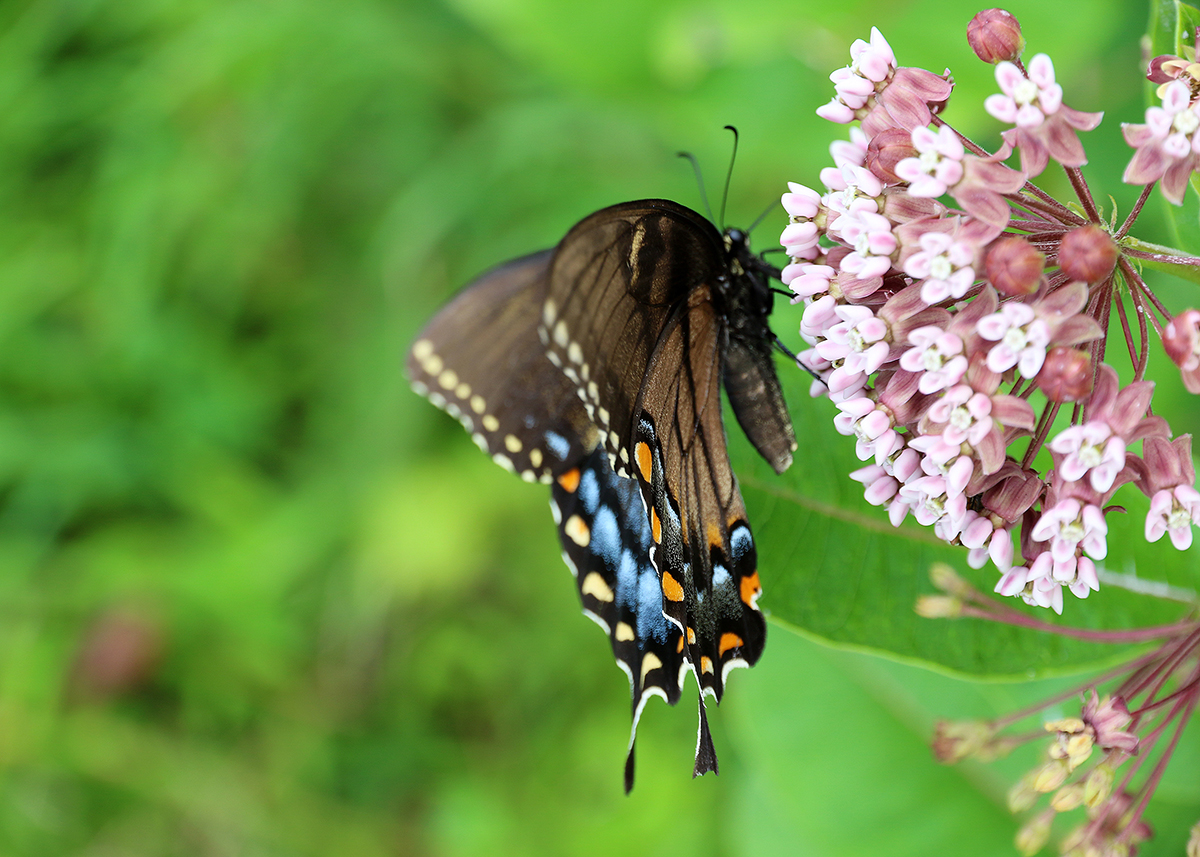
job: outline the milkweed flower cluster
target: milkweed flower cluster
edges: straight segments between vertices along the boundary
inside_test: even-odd
[[[1189,436],[1173,437],[1166,421],[1150,410],[1154,384],[1147,379],[1149,339],[1159,335],[1189,390],[1200,391],[1200,310],[1172,314],[1139,276],[1138,260],[1152,255],[1126,236],[1157,180],[1174,203],[1200,162],[1200,87],[1194,62],[1159,57],[1151,66],[1151,79],[1163,81],[1163,106],[1148,111],[1145,126],[1125,126],[1125,138],[1136,148],[1124,178],[1146,187],[1124,223],[1105,222],[1079,169],[1087,161],[1079,133],[1095,129],[1103,115],[1069,107],[1049,56],[1040,53],[1023,65],[1020,27],[1009,13],[991,9],[973,20],[967,39],[981,59],[994,63],[998,92],[985,100],[984,110],[1009,126],[994,153],[964,138],[939,117],[954,89],[951,75],[901,66],[879,30],[851,46],[852,65],[833,73],[835,97],[816,112],[834,123],[853,124],[848,139],[832,145],[833,166],[821,171],[822,191],[791,182],[781,201],[790,218],[780,240],[790,259],[781,278],[805,307],[800,333],[811,346],[798,360],[817,377],[812,395],[827,395],[837,407],[836,430],[853,438],[863,467],[851,474],[897,527],[909,515],[947,542],[966,547],[973,568],[992,562],[1000,574],[995,591],[1062,613],[1065,590],[1082,599],[1099,588],[1098,564],[1107,557],[1107,522],[1115,492],[1130,484],[1151,498],[1144,536],[1187,549],[1200,516]],[[1053,162],[1065,169],[1079,202],[1068,207],[1030,182]],[[1108,331],[1115,315],[1134,379],[1124,385],[1108,358]],[[1200,259],[1159,256],[1177,264],[1200,265]],[[1019,169],[1005,164],[1016,152]]]
[[[1044,742],[1040,760],[1009,790],[1008,803],[1013,812],[1031,813],[1016,835],[1017,848],[1024,854],[1035,854],[1048,842],[1055,819],[1081,810],[1085,819],[1062,837],[1059,852],[1065,855],[1134,855],[1138,845],[1153,834],[1143,814],[1200,699],[1200,623],[1193,617],[1172,625],[1123,631],[1104,631],[1045,625],[973,589],[947,566],[934,567],[934,584],[945,593],[936,611],[1037,628],[1078,639],[1115,643],[1157,643],[1156,647],[1084,684],[993,721],[938,722],[931,745],[936,759],[951,764],[970,758],[991,762],[1024,744]],[[1042,714],[1040,728],[1010,731]],[[1194,846],[1200,846],[1199,824],[1193,833]],[[1079,706],[1077,715],[1065,709],[1073,701]]]

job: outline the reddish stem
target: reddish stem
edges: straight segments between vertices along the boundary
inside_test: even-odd
[[[1118,241],[1127,234],[1133,223],[1138,217],[1156,182],[1152,182],[1144,187],[1142,192],[1133,208],[1119,229],[1113,237]]]

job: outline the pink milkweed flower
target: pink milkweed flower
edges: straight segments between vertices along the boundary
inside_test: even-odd
[[[819,355],[833,363],[842,361],[841,368],[847,372],[873,374],[887,359],[891,349],[886,339],[889,333],[888,322],[876,317],[871,309],[865,306],[839,305],[834,309],[841,321],[828,329],[825,340],[816,346]]]
[[[892,232],[892,226],[888,219],[879,214],[865,211],[857,211],[842,215],[836,222],[838,235],[852,248],[852,252],[841,260],[841,270],[860,280],[881,277],[892,268],[891,254],[897,249],[897,241]]]
[[[1192,104],[1190,87],[1181,80],[1168,83],[1164,91],[1162,106],[1147,108],[1145,115],[1145,124],[1122,124],[1122,132],[1127,143],[1135,148],[1135,152],[1123,175],[1123,181],[1132,184],[1143,185],[1161,179],[1162,194],[1175,205],[1181,204],[1188,180],[1200,161],[1200,137],[1195,133],[1200,126],[1200,104]]]
[[[1033,541],[1050,542],[1050,553],[1054,563],[1054,577],[1060,581],[1073,575],[1077,550],[1081,548],[1094,559],[1103,559],[1107,554],[1107,526],[1103,512],[1098,505],[1086,504],[1075,498],[1069,496],[1043,512],[1030,534]]]
[[[869,43],[858,38],[850,47],[851,61],[849,66],[835,70],[829,77],[835,85],[835,96],[828,104],[817,109],[817,115],[834,122],[845,124],[857,118],[855,112],[866,106],[869,97],[875,93],[877,84],[886,81],[896,66],[895,56],[889,44],[877,28],[872,27]]]
[[[1103,113],[1087,113],[1067,107],[1062,101],[1062,87],[1056,83],[1053,63],[1046,54],[1037,54],[1028,63],[1028,78],[1012,62],[997,63],[995,75],[1002,92],[988,97],[984,105],[986,111],[1001,121],[1016,125],[1002,134],[1007,144],[1020,150],[1022,171],[1028,176],[1036,176],[1044,170],[1051,156],[1065,166],[1077,167],[1087,163],[1084,150],[1075,132],[1079,130],[1093,130],[1102,119]]]
[[[976,248],[967,242],[954,240],[949,234],[930,231],[922,233],[919,239],[920,251],[908,257],[904,265],[904,273],[915,279],[924,280],[921,289],[921,299],[928,305],[938,304],[950,298],[962,298],[974,283],[976,278],[973,266],[976,255]]]
[[[895,166],[896,176],[909,183],[909,192],[912,196],[937,198],[943,195],[963,177],[962,161],[966,153],[962,143],[951,127],[942,125],[937,132],[923,126],[913,129],[911,133],[912,144],[917,151],[917,156],[902,159]]]
[[[1185,388],[1192,393],[1200,393],[1200,310],[1188,309],[1178,315],[1168,324],[1163,333],[1163,346],[1168,356],[1180,369]]]
[[[1009,301],[1001,306],[999,312],[986,316],[978,322],[976,330],[981,338],[998,343],[988,351],[987,365],[993,372],[1004,373],[1015,366],[1024,378],[1033,378],[1041,370],[1050,341],[1049,325],[1037,317],[1030,305]]]
[[[960,384],[946,390],[943,396],[931,406],[927,416],[932,422],[946,425],[941,433],[944,440],[951,444],[969,443],[973,445],[980,443],[993,427],[990,398],[986,394],[976,392],[968,385]]]
[[[909,331],[908,338],[912,347],[899,358],[901,367],[911,372],[921,373],[918,388],[921,393],[931,394],[957,384],[966,371],[968,362],[964,352],[964,343],[960,337],[935,326],[926,326]]]
[[[1192,527],[1200,524],[1200,493],[1193,487],[1195,472],[1191,454],[1191,436],[1186,434],[1170,442],[1158,435],[1152,435],[1143,439],[1143,456],[1147,471],[1146,485],[1138,485],[1152,499],[1145,525],[1145,536],[1148,541],[1158,541],[1165,532],[1170,535],[1172,543],[1179,551],[1190,548],[1193,538]]]
[[[1093,489],[1101,494],[1109,491],[1118,473],[1126,466],[1126,443],[1120,436],[1116,435],[1107,423],[1099,420],[1093,420],[1082,425],[1070,427],[1059,434],[1049,445],[1050,449],[1063,457],[1057,467],[1059,477],[1070,482],[1078,481],[1090,473],[1089,480]]]

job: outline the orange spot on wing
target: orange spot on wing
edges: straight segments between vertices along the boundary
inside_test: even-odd
[[[661,521],[655,509],[651,508],[650,513],[652,532],[652,536],[655,543],[661,543],[662,533]]]
[[[728,632],[721,635],[719,646],[719,655],[723,657],[728,650],[738,647],[743,646],[743,640],[735,634]]]
[[[695,632],[693,628],[689,626],[687,629],[687,640],[689,644],[695,644],[696,640],[696,636]]]
[[[761,587],[757,570],[753,574],[743,577],[740,583],[740,591],[741,599],[746,604],[753,607],[755,598],[761,593]]]
[[[684,639],[681,635],[677,643],[677,653],[682,653],[684,646]]]
[[[580,482],[581,474],[579,468],[572,468],[559,476],[557,481],[564,490],[573,494],[577,489]]]
[[[710,657],[706,656],[701,656],[701,672],[707,674],[713,674],[714,672],[712,661]]]
[[[673,602],[681,602],[684,598],[684,592],[682,586],[669,572],[663,571],[661,584],[664,597]]]
[[[720,528],[714,523],[710,522],[707,526],[707,536],[709,547],[719,548],[723,546],[723,538]]]
[[[635,457],[636,463],[643,480],[648,483],[652,480],[652,454],[648,445],[643,441],[639,441],[635,447]]]

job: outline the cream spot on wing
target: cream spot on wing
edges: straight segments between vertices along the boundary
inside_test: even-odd
[[[439,393],[431,390],[427,395],[428,400],[436,406],[436,407],[444,409],[446,404],[446,400],[444,396]]]
[[[568,357],[571,362],[577,364],[582,363],[582,353],[581,348],[577,342],[572,341],[568,348]]]
[[[642,661],[641,680],[644,681],[648,673],[655,669],[662,668],[662,662],[660,658],[651,652],[647,652],[644,656]]]
[[[429,375],[435,376],[439,375],[444,367],[444,362],[437,354],[431,354],[426,360],[422,362],[422,366]]]
[[[567,348],[569,337],[565,321],[559,320],[555,326],[553,332],[553,337],[556,344],[561,348]]]
[[[532,483],[536,482],[537,478],[536,474],[530,470],[525,470],[521,472],[520,477],[524,482]]]
[[[457,375],[453,370],[447,369],[439,374],[438,381],[440,385],[447,390],[452,390],[457,386],[459,380]]]
[[[482,420],[483,425],[486,430],[492,432],[496,431],[499,427],[499,421],[494,415],[488,414],[483,417]]]
[[[585,362],[581,364],[580,372],[581,378],[585,381],[589,380],[590,373],[589,364]]]
[[[467,400],[471,395],[471,387],[465,382],[461,382],[455,390],[455,395],[462,400]]]
[[[600,601],[610,603],[614,600],[615,595],[613,589],[607,584],[599,573],[593,571],[586,576],[581,587],[581,593],[585,595],[590,595]]]
[[[434,347],[432,341],[425,339],[419,339],[412,347],[412,353],[418,362],[424,364],[427,359],[434,353]]]
[[[520,452],[522,448],[522,443],[517,437],[511,434],[507,434],[504,440],[505,448],[511,453],[515,454]]]
[[[540,468],[544,459],[542,451],[536,448],[534,448],[529,451],[529,456],[530,462],[534,468]]]
[[[598,392],[598,385],[593,381],[588,383],[587,390],[589,396],[594,400],[598,401],[599,397]]]
[[[618,622],[615,629],[615,639],[622,642],[634,641],[635,635],[632,626],[625,622]]]
[[[478,394],[471,396],[469,404],[472,410],[477,414],[482,415],[486,409],[486,401],[479,395]]]
[[[471,436],[473,440],[480,449],[486,452],[488,451],[488,446],[486,438],[481,433],[473,433]]]
[[[620,448],[620,439],[616,432],[610,430],[609,435],[609,439],[610,445],[614,448]]]
[[[590,531],[588,526],[579,515],[573,515],[566,522],[564,526],[564,532],[573,542],[582,547],[586,547],[590,541]]]
[[[557,317],[557,307],[554,299],[547,299],[544,304],[543,309],[543,324],[548,328],[553,325]]]
[[[607,426],[610,421],[610,414],[608,410],[600,406],[597,411],[600,421],[603,425]]]

